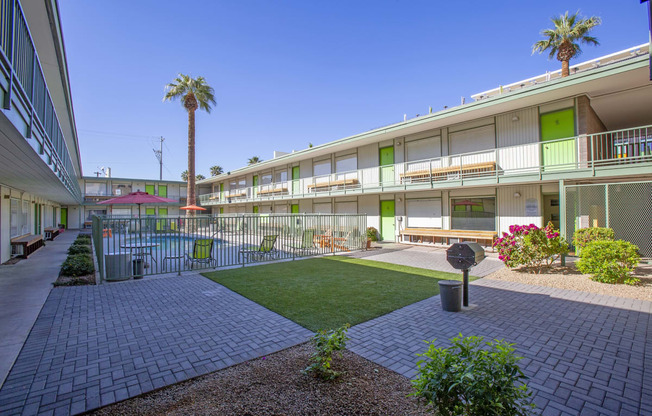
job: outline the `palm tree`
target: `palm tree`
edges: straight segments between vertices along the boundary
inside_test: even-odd
[[[188,170],[186,170],[181,173],[181,177],[182,181],[188,181]]]
[[[188,160],[187,185],[188,205],[196,205],[195,180],[195,112],[198,108],[210,113],[211,109],[211,105],[215,105],[214,92],[213,88],[209,86],[204,78],[200,76],[194,79],[187,75],[179,74],[173,83],[166,84],[166,93],[162,101],[180,99],[182,105],[188,113]]]
[[[262,162],[262,158],[261,160],[258,156],[252,156],[248,161],[248,165],[253,165]]]
[[[538,52],[541,53],[550,49],[549,59],[551,59],[556,55],[557,60],[562,61],[562,71],[561,76],[565,77],[569,76],[569,62],[572,58],[581,54],[580,43],[598,45],[600,45],[596,38],[588,35],[589,31],[595,27],[601,24],[601,18],[594,16],[586,19],[582,18],[578,18],[579,11],[572,15],[571,17],[567,10],[565,14],[551,19],[554,25],[553,29],[545,29],[541,33],[546,39],[536,42],[533,46],[532,53]]]
[[[217,176],[223,173],[223,169],[221,166],[215,165],[217,166],[213,166],[210,168],[211,176]]]
[[[199,181],[206,179],[207,178],[203,175],[201,174],[197,174],[199,175],[196,175],[196,180]]]

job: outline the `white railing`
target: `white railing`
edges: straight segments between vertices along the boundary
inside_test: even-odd
[[[427,184],[446,186],[446,181],[456,186],[465,181],[490,178],[498,180],[511,176],[526,175],[536,175],[535,180],[545,173],[568,171],[591,171],[606,167],[630,166],[635,163],[652,162],[652,125],[635,128],[498,148],[421,160],[322,175],[202,195],[198,198],[202,205],[225,204],[231,202],[254,202],[278,199],[300,198],[321,195],[339,195],[371,189],[409,189],[412,185]]]

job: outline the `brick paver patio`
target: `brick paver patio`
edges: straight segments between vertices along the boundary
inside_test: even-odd
[[[0,414],[76,414],[276,351],[306,341],[312,332],[199,275],[192,275],[157,278],[149,280],[80,287],[58,288],[52,291],[0,393]]]
[[[529,378],[529,385],[535,394],[534,401],[543,415],[635,415],[652,414],[652,343],[647,336],[652,333],[652,302],[606,296],[582,292],[532,286],[522,284],[482,279],[471,284],[470,295],[471,308],[458,313],[442,312],[439,296],[413,304],[350,329],[349,349],[370,360],[411,378],[416,375],[416,353],[425,352],[426,346],[424,340],[438,339],[438,344],[446,345],[448,340],[461,332],[464,336],[481,335],[488,339],[504,339],[517,344],[517,353],[524,357],[520,364]]]

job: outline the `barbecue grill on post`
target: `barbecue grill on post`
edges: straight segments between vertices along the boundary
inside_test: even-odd
[[[485,257],[484,249],[477,243],[473,242],[463,242],[459,243],[456,243],[447,249],[447,262],[454,268],[463,271],[463,306],[468,307],[468,295],[469,273],[469,269],[482,261]]]

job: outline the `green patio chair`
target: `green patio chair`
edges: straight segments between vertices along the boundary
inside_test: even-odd
[[[280,257],[280,253],[275,247],[278,235],[265,235],[259,247],[255,248],[248,248],[250,249],[241,248],[239,252],[239,261],[241,255],[244,260],[249,261],[249,256],[262,260],[265,259],[276,259]]]
[[[190,266],[190,270],[195,263],[200,264],[206,264],[210,266],[216,267],[217,261],[213,256],[213,249],[214,239],[199,239],[194,241],[192,254],[186,253],[185,257],[185,264]]]
[[[315,247],[314,241],[315,231],[314,229],[307,229],[303,231],[301,241],[297,244],[290,244],[290,248],[296,252],[299,251],[304,254],[314,249]]]

